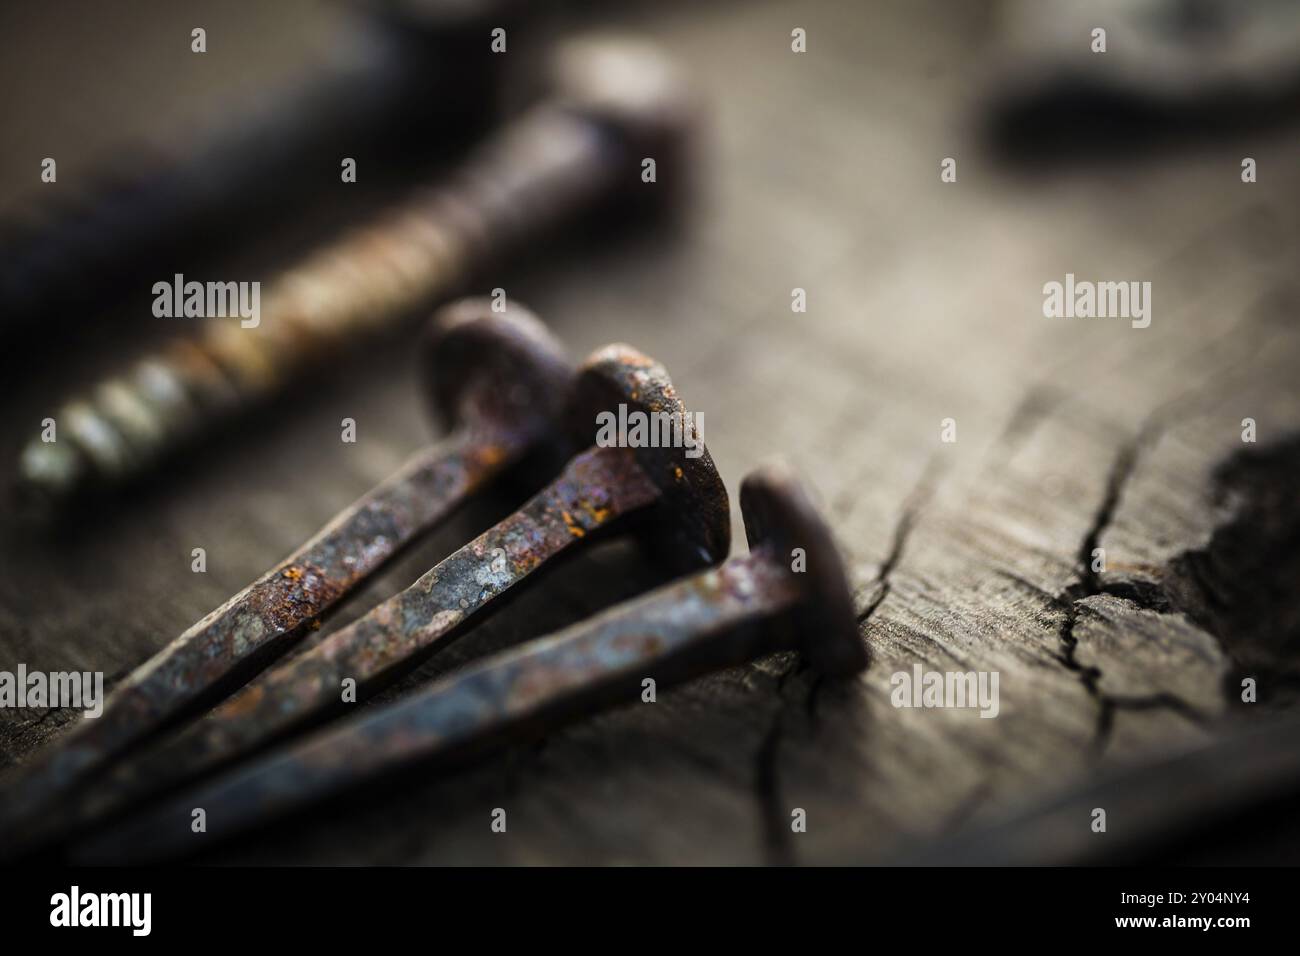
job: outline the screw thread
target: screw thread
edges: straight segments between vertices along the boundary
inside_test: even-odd
[[[92,484],[117,484],[142,472],[163,455],[208,426],[277,392],[304,370],[337,353],[346,343],[404,320],[420,307],[444,300],[484,264],[583,205],[604,187],[602,145],[594,128],[579,117],[541,107],[493,139],[446,186],[426,190],[369,225],[356,228],[278,276],[267,291],[265,313],[256,327],[212,319],[198,337],[181,339],[63,406],[55,417],[66,443],[29,442],[20,459],[20,483],[37,497],[55,501]]]

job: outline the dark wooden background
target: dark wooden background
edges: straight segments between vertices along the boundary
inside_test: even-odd
[[[550,322],[577,356],[608,340],[628,340],[666,363],[689,407],[705,412],[707,441],[731,490],[763,458],[784,455],[814,483],[850,559],[871,669],[849,685],[823,684],[791,654],[760,660],[593,718],[450,775],[416,775],[205,855],[207,861],[250,863],[726,863],[882,861],[937,846],[1095,782],[1153,766],[1286,712],[1299,684],[1296,596],[1300,384],[1295,305],[1300,126],[1277,121],[1128,144],[1079,126],[1080,148],[1007,155],[987,137],[988,100],[999,70],[995,5],[963,2],[829,2],[585,5],[555,17],[554,29],[622,25],[660,40],[692,72],[710,107],[709,152],[699,194],[677,229],[626,229],[616,241],[574,239],[491,278]],[[95,669],[119,677],[281,557],[431,436],[406,341],[394,340],[340,363],[332,374],[197,449],[146,487],[51,530],[6,509],[0,546],[0,668]],[[10,5],[2,11],[0,205],[40,202],[39,158],[58,156],[60,189],[137,136],[173,137],[313,60],[337,13],[323,3]],[[71,322],[52,315],[35,340],[5,354],[0,462],[10,461],[64,394],[177,328],[150,317],[146,288],[122,306]],[[570,565],[422,669],[405,687],[639,592],[655,579],[634,548],[611,542]],[[326,194],[297,222],[224,239],[230,268],[258,268],[402,188],[399,178],[369,181],[364,163],[358,185]],[[1116,320],[1043,319],[1042,285],[1065,275],[1153,282],[1154,323],[1143,331]],[[1002,714],[893,709],[889,676],[918,662],[928,670],[999,670]],[[327,625],[326,633],[401,587],[513,503],[487,502],[415,548]],[[0,761],[14,765],[63,727],[67,714],[0,713]],[[1088,816],[1066,820],[1039,849],[1044,860],[1086,857]],[[1113,814],[1105,840],[1136,841],[1150,819]],[[1243,674],[1260,680],[1260,704],[1241,706],[1234,688]],[[1104,546],[1110,571],[1094,578],[1080,561]],[[209,54],[189,53],[191,26],[208,28]],[[355,417],[361,440],[342,445],[337,423]],[[940,159],[958,158],[958,183],[939,182]],[[1241,157],[1258,159],[1259,183],[1240,182]],[[792,27],[808,29],[808,54],[789,52]],[[508,834],[489,832],[492,808],[508,810]],[[791,288],[807,289],[808,313],[791,313]],[[208,573],[191,573],[191,548],[207,549]],[[1242,418],[1258,421],[1259,443],[1241,443]],[[794,807],[808,811],[807,833],[789,831]],[[958,442],[940,442],[940,421],[955,418]],[[1294,840],[1268,852],[1295,861]]]

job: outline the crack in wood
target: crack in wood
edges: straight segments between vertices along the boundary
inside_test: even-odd
[[[1088,598],[1108,593],[1118,597],[1126,597],[1115,592],[1123,589],[1103,583],[1099,571],[1094,568],[1094,554],[1104,533],[1113,520],[1125,486],[1134,474],[1141,448],[1156,439],[1160,430],[1153,417],[1134,439],[1121,445],[1110,470],[1103,497],[1076,556],[1080,569],[1080,579],[1056,596],[1055,603],[1065,614],[1058,634],[1063,649],[1057,659],[1077,677],[1098,706],[1097,722],[1091,748],[1095,760],[1105,752],[1111,736],[1116,712],[1120,710],[1146,710],[1166,708],[1184,716],[1195,715],[1195,709],[1171,693],[1161,693],[1139,698],[1126,698],[1109,694],[1101,688],[1103,673],[1097,666],[1085,666],[1077,660],[1078,640],[1074,633],[1080,617],[1080,604]]]
[[[765,845],[770,863],[785,865],[795,862],[787,811],[781,804],[780,753],[791,705],[800,706],[810,726],[816,728],[818,721],[818,701],[825,682],[799,657],[795,662],[778,676],[774,684],[777,701],[769,727],[756,754],[756,791],[765,833]],[[891,537],[890,549],[872,582],[877,589],[875,595],[857,618],[858,625],[866,624],[890,591],[890,576],[901,560],[909,538],[922,512],[933,498],[945,470],[937,456],[931,456],[917,483],[905,500]],[[786,690],[792,678],[806,678],[806,689],[799,704]]]
[[[1056,603],[1065,616],[1058,633],[1063,648],[1058,660],[1078,677],[1100,706],[1093,750],[1098,757],[1106,749],[1118,711],[1169,710],[1198,725],[1206,725],[1206,716],[1190,703],[1169,691],[1131,698],[1107,693],[1102,687],[1103,673],[1098,667],[1084,667],[1077,659],[1078,641],[1074,633],[1087,598],[1108,594],[1146,612],[1184,615],[1211,636],[1237,666],[1225,677],[1224,690],[1230,702],[1238,699],[1242,676],[1264,676],[1273,691],[1287,701],[1300,692],[1300,670],[1293,662],[1300,643],[1300,613],[1283,594],[1300,573],[1300,509],[1294,501],[1293,477],[1300,465],[1300,438],[1291,438],[1268,450],[1237,453],[1216,468],[1214,496],[1222,507],[1231,498],[1238,502],[1231,515],[1219,524],[1205,548],[1185,551],[1152,580],[1104,581],[1092,565],[1092,556],[1114,515],[1125,485],[1134,472],[1141,447],[1152,440],[1159,428],[1152,423],[1118,453],[1109,478],[1106,493],[1079,551],[1080,579],[1057,596]]]
[[[755,790],[764,831],[764,845],[769,864],[788,865],[796,862],[786,812],[782,805],[779,766],[779,752],[785,729],[787,702],[785,691],[787,681],[807,668],[801,659],[797,658],[772,681],[776,698],[771,721],[755,756]]]
[[[944,471],[937,457],[931,457],[915,487],[904,502],[901,514],[895,525],[891,541],[890,549],[872,582],[872,586],[877,588],[876,593],[856,619],[859,625],[865,624],[884,601],[891,589],[890,576],[901,560],[904,550],[921,512],[933,498]]]

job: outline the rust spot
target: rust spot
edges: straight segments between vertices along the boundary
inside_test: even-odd
[[[223,714],[238,715],[254,712],[258,709],[264,697],[264,688],[262,684],[256,682],[247,686],[244,692],[229,700],[222,707]]]
[[[657,656],[664,650],[666,643],[661,635],[653,632],[633,632],[613,636],[609,643],[610,647],[621,652],[628,652],[641,659],[649,659]]]
[[[477,455],[477,462],[481,467],[494,468],[502,463],[506,458],[506,450],[501,446],[497,444],[487,444],[480,448]]]
[[[529,573],[543,562],[545,556],[534,553],[530,550],[519,554],[511,559],[511,566],[516,575],[524,575]]]
[[[271,579],[248,595],[247,606],[269,630],[282,632],[299,625],[328,607],[347,590],[348,581],[331,578],[325,569],[306,564],[286,568],[278,579]]]

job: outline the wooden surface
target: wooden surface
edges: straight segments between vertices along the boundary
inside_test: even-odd
[[[694,74],[711,107],[710,154],[699,196],[680,228],[568,243],[486,282],[533,306],[579,355],[608,340],[630,341],[667,364],[734,494],[744,472],[771,455],[785,456],[816,486],[850,562],[871,669],[849,684],[824,684],[791,653],[757,661],[599,716],[449,775],[416,774],[202,857],[224,863],[734,863],[893,860],[1024,813],[1049,798],[1198,747],[1287,710],[1300,684],[1296,478],[1300,455],[1300,343],[1295,324],[1300,130],[1290,124],[1137,152],[1116,143],[1105,162],[1009,161],[987,148],[980,121],[993,16],[981,3],[805,3],[635,6],[574,16],[573,23],[618,22],[660,39]],[[270,565],[429,438],[408,348],[396,341],[352,358],[332,376],[204,446],[144,490],[54,533],[6,513],[0,552],[0,666],[125,672]],[[15,21],[33,39],[5,68],[0,114],[12,116],[2,195],[29,198],[46,131],[67,149],[111,146],[101,116],[114,109],[143,129],[160,94],[138,51],[171,45],[194,17],[171,11],[140,35],[118,22],[111,68],[84,65],[97,31]],[[7,355],[2,460],[10,460],[64,391],[164,333],[141,297],[76,330],[53,325],[26,356]],[[655,580],[635,548],[612,542],[565,568],[386,695],[636,593]],[[1047,320],[1042,315],[1042,285],[1065,276],[1152,281],[1154,320],[1146,330],[1119,320]],[[220,13],[242,37],[224,69],[266,79],[287,51],[302,54],[327,11],[308,3],[299,11]],[[920,662],[926,670],[999,671],[1001,714],[893,708],[889,676]],[[327,625],[324,634],[403,586],[513,502],[487,502],[415,548]],[[67,715],[0,712],[0,754],[12,765],[57,733]],[[191,71],[189,55],[166,58],[172,108],[212,109],[224,87]],[[1238,681],[1257,677],[1260,703],[1239,704]],[[1042,848],[1044,859],[1078,855],[1066,836]],[[39,61],[50,77],[43,92],[20,81]],[[358,444],[337,441],[342,416],[358,420]],[[1094,576],[1082,558],[1104,547],[1109,571]],[[792,27],[808,29],[809,53],[788,52]],[[939,161],[958,157],[958,183],[939,182]],[[1255,156],[1261,181],[1241,184],[1239,162]],[[207,548],[208,573],[190,573],[190,548]],[[808,313],[791,313],[791,288],[807,289]],[[508,833],[488,829],[494,807],[508,810]],[[1257,420],[1259,443],[1242,444],[1244,417]],[[807,811],[807,833],[790,832],[791,809]],[[1109,832],[1122,841],[1133,820],[1111,817]],[[956,419],[957,442],[940,441],[941,420]],[[202,70],[218,71],[225,55],[215,43]]]

